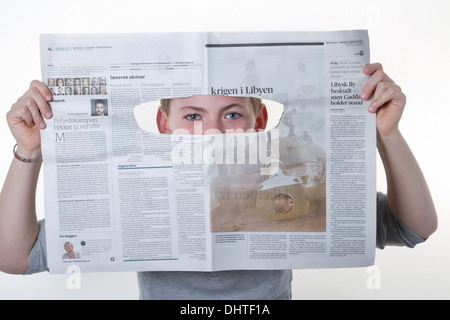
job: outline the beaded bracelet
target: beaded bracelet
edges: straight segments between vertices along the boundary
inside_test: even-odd
[[[27,163],[32,163],[38,161],[42,159],[42,156],[39,157],[34,159],[30,159],[24,158],[18,155],[16,151],[17,145],[18,144],[16,144],[13,149],[13,152],[16,159],[22,162]]]

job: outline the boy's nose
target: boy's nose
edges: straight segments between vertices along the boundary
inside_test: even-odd
[[[206,131],[209,131],[211,133],[217,133],[217,131],[220,131],[221,133],[225,133],[225,129],[221,121],[217,119],[209,119],[202,122],[202,134],[205,134]]]

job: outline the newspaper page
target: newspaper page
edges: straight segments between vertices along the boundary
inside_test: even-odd
[[[203,271],[255,269],[327,268],[367,266],[373,264],[375,251],[376,209],[375,171],[376,116],[368,113],[366,103],[360,99],[359,93],[367,78],[362,72],[363,66],[369,63],[369,45],[367,31],[336,31],[332,32],[245,32],[49,35],[41,35],[41,55],[42,77],[54,94],[51,104],[53,114],[41,136],[44,161],[45,208],[48,263],[51,273],[63,273],[75,264],[81,272],[114,271]],[[161,99],[195,97],[248,97],[261,99],[276,125],[264,131],[213,131],[205,133],[195,122],[194,133],[181,130],[170,134],[160,132],[156,126]]]

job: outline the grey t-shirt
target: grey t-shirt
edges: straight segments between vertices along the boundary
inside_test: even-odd
[[[292,270],[237,270],[235,271],[201,272],[138,272],[138,281],[141,299],[187,299],[191,300],[200,299],[227,299],[234,300],[253,299],[257,300],[268,299],[291,299],[291,292]],[[383,249],[387,245],[412,247],[425,241],[395,218],[388,207],[386,194],[377,193],[377,248]],[[39,221],[40,228],[38,237],[30,255],[30,265],[26,274],[48,271],[45,235],[45,220]]]

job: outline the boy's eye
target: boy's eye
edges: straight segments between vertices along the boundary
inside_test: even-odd
[[[185,118],[188,120],[195,121],[200,119],[200,116],[196,114],[190,114],[192,115],[187,115]]]
[[[232,113],[228,113],[225,118],[230,119],[236,119],[240,117],[240,114],[239,114],[235,112],[230,112]]]

